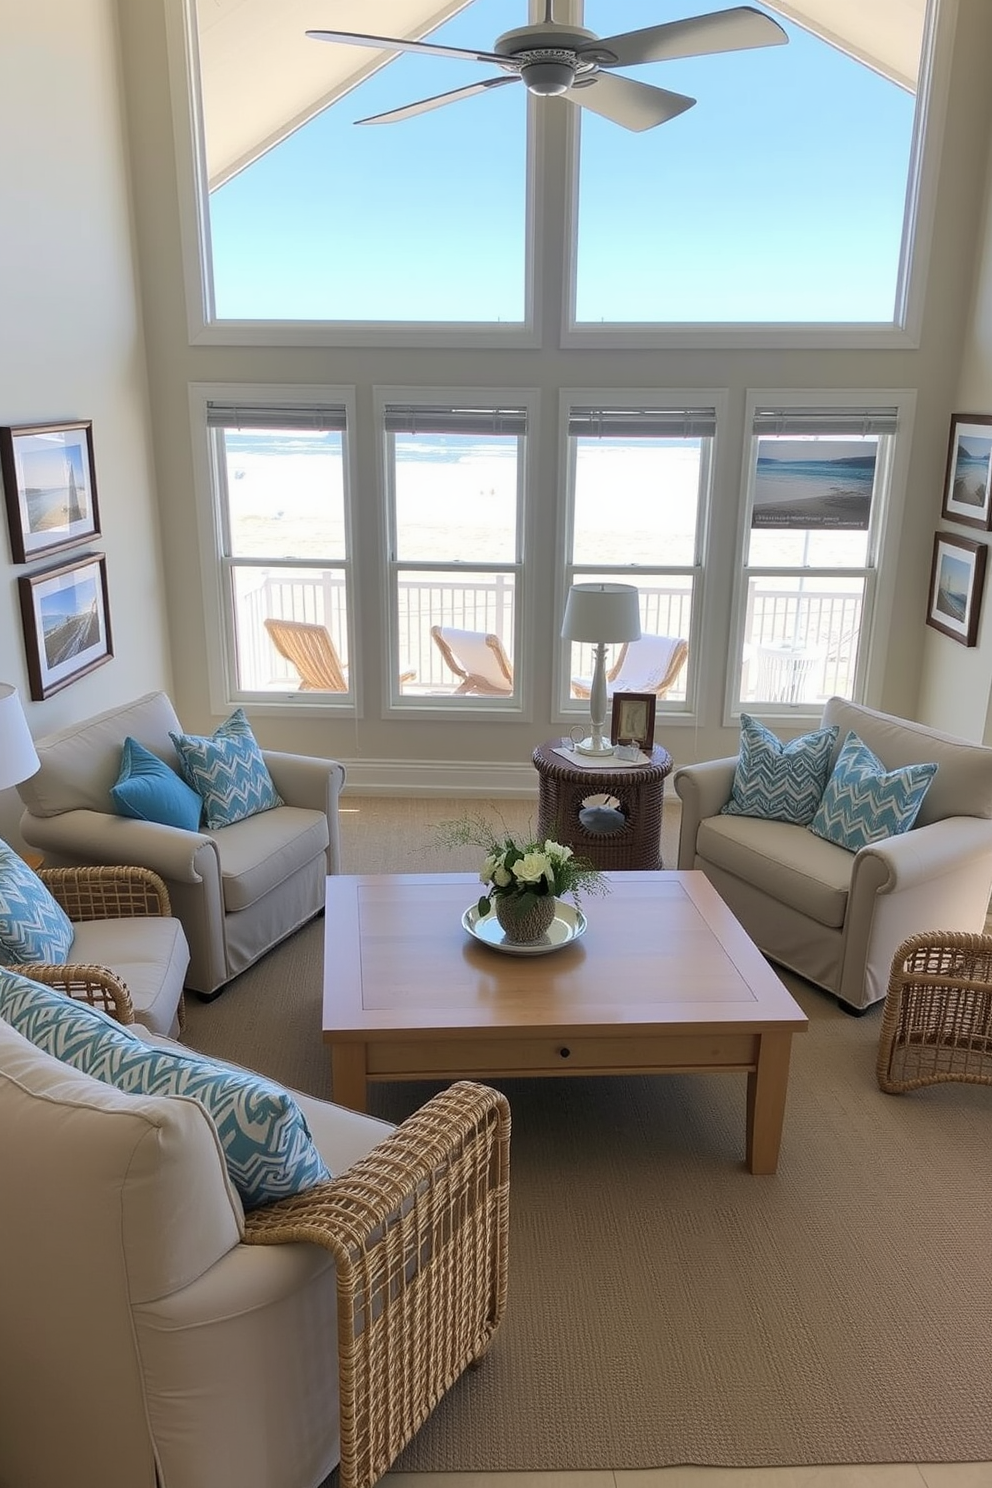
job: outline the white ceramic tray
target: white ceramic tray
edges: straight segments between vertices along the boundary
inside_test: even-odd
[[[467,932],[484,944],[494,949],[511,955],[530,956],[547,954],[574,942],[585,933],[587,922],[582,911],[557,898],[555,917],[545,934],[536,942],[522,943],[509,941],[493,910],[480,917],[477,904],[470,906],[462,915],[462,925]]]

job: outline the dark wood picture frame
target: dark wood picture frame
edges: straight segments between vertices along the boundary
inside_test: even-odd
[[[650,754],[653,747],[657,698],[655,693],[614,692],[612,702],[611,743],[635,743],[643,750]]]
[[[31,699],[43,700],[113,658],[105,555],[89,553],[56,567],[20,577],[18,581]]]
[[[986,530],[992,529],[992,415],[954,413],[951,420],[941,515],[944,519]]]
[[[0,427],[0,476],[3,486],[13,562],[21,564],[82,542],[100,533],[91,421],[67,421],[53,423]]]
[[[937,530],[934,540],[926,623],[966,647],[976,646],[987,561],[988,548],[985,543]]]

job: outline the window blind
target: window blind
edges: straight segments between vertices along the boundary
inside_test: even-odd
[[[270,404],[262,405],[234,403],[207,402],[207,426],[213,428],[233,428],[239,430],[299,430],[325,432],[345,430],[347,426],[345,406],[329,405]]]
[[[589,438],[644,438],[695,439],[711,437],[715,434],[716,424],[715,410],[711,408],[655,408],[591,407],[574,406],[569,410],[568,435]]]
[[[527,431],[527,412],[526,408],[465,407],[418,405],[387,405],[383,416],[386,432],[414,434],[425,433],[487,436],[498,435],[524,435]]]
[[[753,428],[754,435],[816,436],[834,436],[851,435],[858,436],[887,435],[896,433],[898,412],[896,408],[760,408],[755,410]]]

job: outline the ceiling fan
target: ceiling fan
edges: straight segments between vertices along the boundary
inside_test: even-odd
[[[496,38],[491,51],[456,48],[428,42],[324,30],[307,30],[307,37],[328,42],[488,62],[497,65],[508,75],[492,77],[355,122],[362,124],[396,123],[454,101],[520,81],[536,96],[559,95],[630,130],[641,131],[665,123],[694,105],[696,99],[613,74],[612,69],[653,62],[787,43],[787,34],[775,21],[751,6],[740,6],[601,39],[585,28],[556,23],[553,18],[553,0],[545,0],[545,17],[541,23],[512,30]]]

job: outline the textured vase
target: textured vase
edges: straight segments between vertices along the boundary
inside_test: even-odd
[[[553,895],[547,895],[537,899],[531,907],[523,912],[519,909],[520,900],[513,897],[499,896],[495,897],[495,913],[507,939],[515,943],[525,944],[539,940],[547,931],[555,917],[556,901]]]

